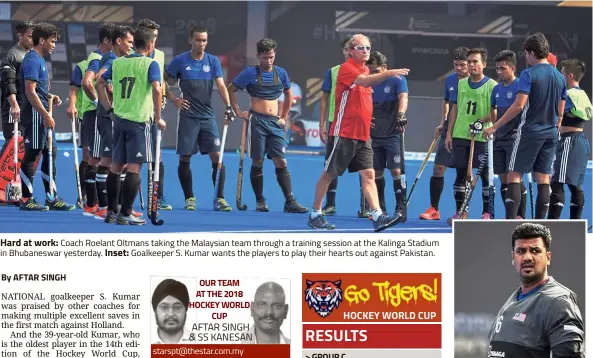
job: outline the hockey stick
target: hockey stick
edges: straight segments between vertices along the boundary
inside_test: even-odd
[[[83,200],[80,182],[79,164],[78,159],[78,149],[76,135],[77,137],[76,124],[76,120],[74,116],[71,120],[72,141],[73,145],[74,163],[76,177],[77,193],[78,197],[77,206],[82,209],[84,205]]]
[[[219,158],[215,180],[215,184],[213,196],[213,204],[216,209],[217,198],[218,200],[218,194],[220,183],[221,172],[223,165],[223,161],[225,145],[228,127],[228,124],[225,124],[223,128],[222,140],[219,154]]]
[[[424,160],[421,165],[419,170],[417,174],[412,187],[409,194],[406,202],[406,206],[409,206],[409,203],[413,193],[416,186],[431,155],[438,142],[438,136],[435,136],[430,146],[427,154]]]
[[[18,159],[19,139],[19,135],[18,122],[16,119],[14,122],[14,133],[12,139],[14,143],[13,152],[14,150],[13,157],[13,177],[11,181],[7,184],[6,189],[6,202],[9,203],[17,202],[22,199],[22,184],[20,174],[18,167]]]
[[[400,224],[407,222],[407,194],[406,196],[407,187],[405,165],[405,132],[406,131],[402,130],[401,135],[400,151],[401,171],[400,177],[401,185],[401,189],[403,192],[403,204],[401,216]]]
[[[471,139],[470,149],[470,153],[468,163],[468,168],[466,177],[465,190],[464,200],[459,211],[457,213],[458,219],[462,220],[466,218],[467,213],[470,201],[475,187],[483,169],[485,164],[488,159],[487,151],[481,161],[476,173],[476,177],[472,180],[472,175],[473,157],[475,142],[473,135]],[[449,226],[452,226],[453,218],[448,218],[447,222]]]
[[[495,218],[495,188],[494,179],[493,158],[493,138],[488,141],[487,145],[488,151],[487,153],[488,157],[488,164],[489,186],[489,210],[490,218],[493,219]]]
[[[47,136],[48,145],[49,163],[49,178],[48,176],[49,188],[48,199],[52,202],[55,198],[55,184],[53,178],[53,164],[54,166],[53,159],[53,129],[48,127]],[[49,116],[53,118],[53,99],[54,97],[50,95],[48,98],[48,110]]]
[[[145,208],[145,203],[143,195],[143,193],[141,185],[140,186],[138,192],[140,201],[141,209],[144,210]]]
[[[527,172],[529,190],[530,202],[531,218],[534,219],[534,215],[535,210],[534,205],[533,184],[532,172],[528,173]]]
[[[241,138],[240,157],[238,177],[237,181],[236,204],[238,210],[243,211],[247,211],[247,205],[242,204],[242,186],[243,172],[243,168],[245,149],[245,142],[247,131],[247,120],[243,120],[243,124]]]
[[[161,143],[161,130],[157,128],[157,133],[156,146],[155,153],[156,153],[154,162],[155,164],[154,176],[152,182],[152,197],[150,198],[151,202],[150,204],[151,208],[150,216],[149,217],[153,225],[160,226],[164,224],[164,220],[158,218],[158,198],[159,184],[160,159],[161,153],[160,149]]]
[[[362,177],[361,179],[359,175],[360,195],[360,207],[357,213],[358,218],[367,218],[369,217],[365,215],[366,213],[366,198],[365,198],[362,186]]]

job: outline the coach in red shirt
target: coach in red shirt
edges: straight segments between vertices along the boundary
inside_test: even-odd
[[[388,70],[379,74],[369,75],[369,70],[365,63],[369,59],[371,48],[369,38],[358,33],[353,38],[349,46],[349,59],[340,67],[337,78],[335,94],[335,117],[330,129],[330,136],[327,143],[327,148],[330,152],[325,164],[324,170],[317,184],[313,207],[307,224],[314,229],[333,230],[335,226],[327,223],[322,214],[322,206],[323,198],[331,181],[336,177],[342,175],[345,171],[354,172],[360,171],[364,195],[370,206],[375,231],[381,231],[398,223],[400,218],[397,213],[392,217],[388,216],[382,212],[379,206],[377,191],[374,178],[373,159],[373,153],[370,140],[370,131],[373,107],[371,86],[381,83],[390,77],[398,77],[409,74],[407,69]]]

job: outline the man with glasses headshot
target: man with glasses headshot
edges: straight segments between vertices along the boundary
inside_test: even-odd
[[[152,305],[155,316],[157,328],[152,337],[153,344],[176,344],[189,343],[190,331],[185,328],[188,307],[190,298],[188,290],[185,284],[173,279],[165,279],[155,288],[152,298]]]
[[[370,132],[373,108],[372,86],[380,83],[391,77],[405,76],[409,73],[408,69],[387,70],[382,73],[370,75],[368,67],[364,64],[369,60],[371,47],[369,38],[361,34],[356,34],[350,43],[349,58],[339,69],[337,78],[335,104],[336,116],[330,128],[327,148],[331,151],[325,164],[324,170],[316,186],[313,208],[308,219],[308,225],[313,229],[332,230],[336,228],[324,219],[322,208],[323,198],[328,189],[329,185],[334,178],[340,176],[348,169],[349,172],[360,172],[364,194],[370,208],[375,232],[382,231],[398,223],[401,217],[397,212],[394,216],[389,216],[383,213],[379,206],[373,166],[373,153],[370,140]]]

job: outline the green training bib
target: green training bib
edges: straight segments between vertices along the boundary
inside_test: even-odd
[[[497,82],[492,79],[489,80],[477,89],[472,89],[469,84],[469,77],[460,80],[458,84],[457,109],[457,118],[453,129],[452,138],[454,138],[470,140],[469,125],[477,120],[485,117],[490,111],[490,103],[492,91]],[[475,141],[486,142],[486,140],[480,135],[474,137]],[[484,124],[484,129],[488,128],[492,126],[491,121]]]
[[[135,56],[131,57],[121,57],[114,60],[112,66],[113,98],[113,108],[116,115],[127,120],[140,123],[147,122],[153,115],[152,85],[148,81],[148,70],[154,59],[143,56]]]
[[[593,113],[593,106],[585,91],[579,88],[572,88],[567,91],[567,93],[573,103],[573,106],[570,111],[574,116],[583,120],[587,121],[592,119]]]

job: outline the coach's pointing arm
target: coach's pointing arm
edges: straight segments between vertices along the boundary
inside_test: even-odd
[[[365,87],[370,87],[374,85],[378,84],[386,80],[391,77],[401,78],[401,77],[409,74],[410,69],[394,69],[388,70],[382,73],[369,75],[361,74],[356,77],[353,84],[359,85]]]

